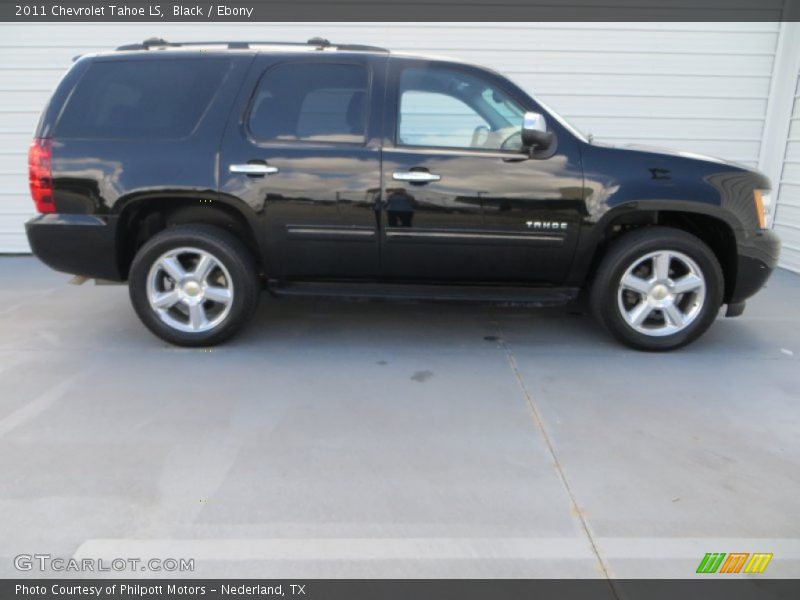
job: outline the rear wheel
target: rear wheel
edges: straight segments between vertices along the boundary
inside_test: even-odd
[[[723,298],[724,280],[718,260],[709,247],[698,238],[684,231],[661,227],[648,227],[628,233],[615,242],[601,263],[592,286],[590,299],[593,313],[615,337],[627,345],[642,350],[661,351],[674,349],[689,343],[701,335],[714,321]]]
[[[134,307],[141,320],[154,334],[171,343],[186,346],[214,345],[228,339],[240,329],[255,310],[259,294],[257,269],[251,255],[245,246],[229,233],[215,227],[202,225],[188,225],[170,228],[154,236],[138,252],[131,267],[129,282],[129,292]]]

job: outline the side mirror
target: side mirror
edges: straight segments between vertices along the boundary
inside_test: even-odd
[[[554,134],[548,131],[544,117],[540,113],[530,112],[524,114],[521,134],[523,147],[529,149],[531,152],[548,148],[553,141]]]

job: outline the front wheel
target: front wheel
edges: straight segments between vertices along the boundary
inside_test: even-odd
[[[142,322],[154,333],[170,343],[185,346],[208,346],[217,344],[229,338],[239,330],[254,312],[260,291],[256,266],[247,248],[238,240],[224,230],[204,225],[187,225],[169,228],[152,237],[137,253],[130,270],[129,291],[133,306]]]
[[[698,238],[684,231],[662,227],[647,227],[630,232],[616,241],[602,261],[592,286],[590,299],[593,313],[614,336],[625,344],[640,350],[661,351],[671,350],[685,345],[702,335],[715,319],[723,298],[724,279],[718,260],[709,247]]]

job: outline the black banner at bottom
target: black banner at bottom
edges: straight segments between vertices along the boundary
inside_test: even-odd
[[[76,600],[94,599],[111,600],[176,600],[190,598],[219,599],[262,599],[291,598],[297,600],[494,600],[547,599],[570,600],[692,600],[696,598],[706,600],[800,599],[800,580],[747,579],[642,580],[436,580],[359,580],[347,579],[325,580],[232,580],[175,580],[155,579],[147,580],[81,579],[0,580],[0,595],[1,599]]]

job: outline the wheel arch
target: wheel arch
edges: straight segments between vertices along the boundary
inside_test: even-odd
[[[593,226],[590,235],[581,245],[584,249],[584,276],[589,282],[613,241],[630,230],[656,225],[670,227],[688,232],[697,237],[709,246],[717,258],[722,269],[725,282],[724,301],[730,300],[736,285],[738,263],[737,258],[737,231],[742,227],[735,215],[716,206],[690,202],[648,202],[644,203],[633,202],[618,206],[607,213]]]
[[[140,247],[155,234],[173,225],[196,224],[212,225],[231,233],[243,242],[250,252],[260,269],[262,262],[261,248],[259,243],[257,214],[241,202],[233,202],[227,199],[218,199],[216,194],[203,194],[179,192],[160,192],[155,194],[148,194],[129,199],[123,205],[118,215],[118,235],[117,258],[121,275],[127,278],[133,258]]]

